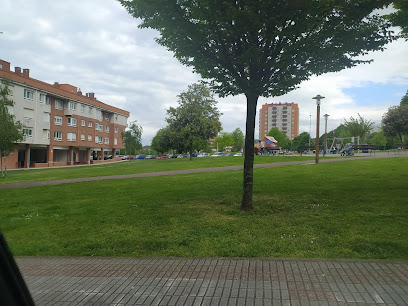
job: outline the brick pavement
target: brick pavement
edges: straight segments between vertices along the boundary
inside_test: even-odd
[[[345,260],[258,258],[249,259],[209,258],[126,258],[101,257],[17,257],[17,262],[37,305],[252,305],[408,305],[408,261],[370,260]]]

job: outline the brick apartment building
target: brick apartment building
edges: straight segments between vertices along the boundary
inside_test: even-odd
[[[22,69],[16,66],[14,71],[10,71],[10,63],[0,59],[0,80],[7,79],[10,84],[10,99],[14,101],[14,106],[8,110],[24,125],[25,140],[16,145],[16,149],[6,160],[8,169],[21,168],[62,166],[80,164],[101,163],[104,159],[104,154],[109,153],[114,160],[120,148],[124,148],[121,137],[121,132],[126,128],[129,112],[106,104],[99,101],[95,98],[94,93],[88,93],[84,94],[74,86],[67,84],[49,84],[29,77],[29,69]]]
[[[264,141],[266,134],[273,128],[277,126],[279,130],[287,135],[289,139],[293,139],[294,137],[298,136],[299,132],[299,111],[298,104],[292,103],[274,103],[270,104],[263,104],[259,112],[259,139]]]

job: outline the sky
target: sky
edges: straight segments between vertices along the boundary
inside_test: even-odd
[[[200,76],[194,73],[191,67],[182,66],[172,54],[153,40],[160,35],[154,30],[137,28],[140,21],[130,16],[116,0],[72,0],[68,1],[34,0],[2,0],[0,6],[1,15],[0,26],[0,58],[11,63],[12,69],[16,66],[30,69],[30,77],[52,84],[56,82],[70,84],[80,88],[83,93],[94,92],[97,99],[130,112],[129,122],[135,120],[143,129],[142,139],[143,145],[150,145],[151,140],[158,130],[166,126],[166,111],[170,106],[177,107],[177,95],[186,90],[189,85],[200,80]],[[321,115],[329,113],[328,132],[352,117],[357,118],[359,113],[364,119],[373,121],[379,126],[383,115],[389,107],[397,105],[408,89],[408,41],[398,40],[388,45],[386,51],[367,54],[366,59],[374,59],[373,63],[358,66],[335,73],[331,73],[312,78],[300,84],[299,88],[281,97],[261,98],[258,103],[258,112],[263,103],[293,102],[299,104],[300,118],[300,133],[306,131],[315,136],[316,114],[316,101],[311,98],[319,94],[325,97],[321,104]],[[221,114],[222,131],[231,132],[238,127],[245,132],[246,110],[246,101],[244,95],[222,98],[216,97]],[[324,123],[321,116],[320,132],[324,133]],[[258,113],[257,115],[255,138],[258,136]]]

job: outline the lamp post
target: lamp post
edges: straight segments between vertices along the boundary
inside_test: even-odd
[[[324,115],[325,119],[325,131],[324,146],[324,150],[323,155],[324,157],[327,151],[327,123],[328,117],[331,115],[326,114]]]
[[[316,139],[315,160],[315,164],[318,164],[319,160],[319,133],[320,115],[320,101],[325,98],[325,97],[318,95],[312,99],[316,99],[317,108],[317,112],[316,131]]]

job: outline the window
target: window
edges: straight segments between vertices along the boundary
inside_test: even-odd
[[[29,137],[31,138],[33,134],[32,128],[24,128],[23,130],[23,134],[25,137]]]
[[[48,97],[46,97],[45,103],[46,105],[50,105],[51,103],[51,99]]]
[[[90,116],[93,112],[93,108],[91,107],[89,107],[88,114],[90,114]]]
[[[96,136],[95,139],[95,143],[97,143],[102,144],[103,142],[103,137],[101,136]]]
[[[46,99],[46,95],[44,94],[40,94],[39,97],[39,103],[45,103]]]
[[[81,120],[81,126],[85,126],[85,120]]]
[[[96,123],[96,129],[97,131],[101,131],[102,133],[103,129],[103,125],[102,125],[98,123]]]
[[[23,109],[24,119],[28,120],[32,120],[34,117],[34,109],[25,108]]]
[[[67,141],[76,141],[76,133],[68,132],[67,135]]]
[[[77,119],[75,118],[68,117],[68,126],[76,127],[77,125]]]
[[[81,104],[81,113],[84,113],[85,111],[85,105]]]
[[[90,134],[88,134],[88,141],[92,141],[92,135]]]
[[[30,90],[26,89],[24,89],[24,99],[33,100],[34,94],[34,92]]]
[[[63,102],[59,100],[55,100],[55,109],[57,109],[62,110],[63,108]]]
[[[114,145],[117,145],[118,143],[117,138],[114,138]]]
[[[115,133],[118,133],[118,127],[116,125],[114,128]]]
[[[109,118],[109,114],[107,113],[105,113],[105,120],[109,121],[110,119]]]
[[[44,112],[43,115],[43,121],[47,123],[51,122],[50,121],[50,113],[48,112]]]
[[[76,111],[77,107],[77,103],[73,102],[69,102],[69,110]]]
[[[50,139],[50,130],[46,129],[43,129],[42,138],[45,139]]]
[[[101,111],[99,111],[99,115],[102,121],[103,117],[103,112]]]
[[[105,144],[109,144],[109,137],[105,137]]]
[[[92,127],[93,125],[92,121],[88,121],[88,127]]]
[[[62,117],[58,116],[54,116],[54,124],[57,125],[62,125]]]
[[[55,131],[54,134],[54,140],[58,141],[62,141],[62,132],[58,131]]]
[[[83,133],[81,133],[81,140],[84,141],[85,141],[85,134]]]
[[[105,132],[107,132],[108,134],[109,130],[109,126],[105,126]]]
[[[115,121],[118,121],[118,116],[116,114],[115,119]]]

